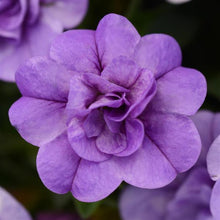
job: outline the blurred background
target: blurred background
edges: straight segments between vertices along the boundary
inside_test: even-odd
[[[183,4],[171,4],[163,0],[111,0],[107,1],[99,0],[90,0],[89,9],[87,15],[82,23],[78,28],[83,29],[95,29],[100,19],[105,15],[109,13],[116,13],[127,17],[133,24],[142,36],[151,33],[165,33],[174,37],[179,43],[182,49],[183,55],[183,66],[194,68],[202,72],[205,76],[208,82],[208,94],[205,102],[202,108],[214,111],[220,111],[220,24],[219,1],[209,0],[205,1],[199,0],[193,0]],[[120,218],[117,205],[120,192],[126,184],[124,182],[112,195],[100,202],[87,204],[76,201],[70,194],[62,195],[58,195],[47,190],[41,182],[36,171],[36,167],[35,162],[38,148],[27,143],[20,137],[16,131],[10,124],[8,118],[8,110],[12,103],[17,100],[20,96],[19,92],[15,84],[10,83],[0,82],[0,185],[12,193],[31,213],[36,220],[43,213],[74,213],[72,219],[105,220],[112,219],[119,220]]]

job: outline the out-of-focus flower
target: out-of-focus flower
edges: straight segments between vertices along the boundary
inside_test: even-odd
[[[199,135],[192,121],[188,116],[193,115],[203,103],[206,93],[206,81],[202,74],[197,70],[181,67],[181,51],[179,45],[172,37],[162,34],[145,35],[142,39],[130,22],[124,17],[115,14],[111,14],[104,17],[100,22],[96,31],[86,30],[78,30],[68,31],[56,38],[51,47],[49,58],[43,57],[36,57],[31,59],[19,68],[16,74],[16,81],[23,97],[13,104],[9,112],[10,122],[16,127],[23,138],[29,142],[40,147],[37,159],[37,167],[41,180],[51,190],[57,193],[65,193],[69,191],[79,200],[89,202],[99,200],[107,196],[118,187],[123,180],[135,186],[145,188],[156,188],[164,186],[171,182],[177,175],[191,168],[198,158],[201,146]]]
[[[32,218],[26,209],[11,195],[4,189],[0,186],[0,219],[3,220],[32,220]],[[36,220],[80,220],[80,218],[75,214],[71,213],[61,212],[57,213],[53,211],[49,212],[42,212],[38,214],[37,215]]]
[[[220,133],[220,113],[215,114],[208,111],[201,111],[192,117],[199,131],[203,146],[201,155],[198,162],[193,170],[192,169],[187,177],[183,177],[181,181],[177,180],[170,185],[162,189],[152,190],[142,190],[132,187],[126,188],[121,197],[120,202],[120,209],[123,220],[129,220],[133,219],[144,220],[148,219],[155,220],[215,220],[220,219],[220,181],[218,181],[220,153],[219,152],[220,145],[219,138],[215,139]],[[209,176],[206,166],[206,156],[207,160],[208,170],[211,175]],[[211,176],[214,181],[211,180],[210,176]]]
[[[15,72],[20,63],[24,62],[24,60],[33,56],[42,55],[47,55],[51,41],[51,40],[65,29],[73,28],[80,23],[86,12],[87,8],[88,0],[4,0],[0,2],[0,79],[8,81],[14,81]]]
[[[186,3],[192,1],[190,0],[165,0],[168,2],[172,4],[181,4]]]
[[[3,220],[31,220],[31,217],[24,207],[14,198],[5,190],[1,187],[0,188],[0,219]]]

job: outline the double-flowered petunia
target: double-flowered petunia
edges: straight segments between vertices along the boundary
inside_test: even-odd
[[[112,192],[124,181],[132,185],[143,188],[156,188],[164,186],[173,181],[176,176],[192,167],[199,156],[201,144],[197,130],[189,116],[194,114],[204,101],[206,94],[206,82],[204,77],[199,71],[181,66],[181,51],[177,42],[170,36],[163,34],[151,34],[141,37],[133,26],[125,17],[114,14],[108,14],[100,22],[96,30],[74,30],[65,32],[56,38],[52,43],[48,57],[34,57],[21,66],[16,73],[16,82],[23,96],[11,106],[9,113],[10,120],[24,139],[32,144],[40,147],[37,158],[37,167],[40,178],[49,189],[57,193],[66,193],[71,191],[74,197],[81,201],[90,202],[99,200],[104,198]]]
[[[171,184],[165,188],[152,190],[140,189],[133,187],[127,187],[121,195],[120,204],[120,211],[123,220],[132,220],[134,219],[143,220],[147,219],[156,220],[216,220],[220,219],[220,192],[219,169],[220,153],[219,155],[220,144],[219,140],[220,128],[220,114],[207,111],[201,111],[192,117],[199,131],[202,142],[202,153],[196,165],[189,173],[179,177]]]
[[[1,0],[0,3],[0,79],[7,81],[14,81],[16,69],[17,69],[20,63],[33,56],[43,55],[47,55],[51,41],[54,38],[65,29],[69,29],[74,27],[80,23],[87,10],[88,0]]]

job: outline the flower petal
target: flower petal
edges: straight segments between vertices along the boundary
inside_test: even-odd
[[[85,160],[81,160],[79,167],[74,179],[73,184],[72,190],[73,196],[77,198],[79,200],[85,202],[94,202],[102,199],[106,197],[110,194],[119,186],[122,181],[121,177],[120,172],[117,165],[114,161],[114,160],[111,159],[106,161],[99,163],[90,162]]]
[[[63,29],[69,29],[74,27],[78,25],[84,17],[88,7],[88,0],[56,0],[58,1],[54,1],[52,5],[43,5],[42,3],[41,9],[41,13],[42,19],[46,22],[53,28],[54,22],[55,21],[59,22],[59,24],[62,28]]]
[[[27,141],[34,145],[38,146],[46,143],[52,140],[62,133],[66,128],[66,123],[64,111],[65,105],[64,103],[60,103],[54,102],[25,97],[22,97],[16,102],[12,105],[9,111],[9,116],[11,124],[16,127],[21,136]]]
[[[70,79],[73,74],[72,72],[66,70],[64,67],[45,57],[34,57],[29,60],[24,64],[20,66],[16,73],[16,82],[21,93],[24,96],[32,97],[40,99],[44,99],[54,101],[58,101],[63,102],[67,101],[69,90]]]
[[[15,73],[19,65],[24,62],[24,60],[30,57],[31,55],[29,50],[28,49],[27,45],[25,45],[23,41],[19,44],[16,41],[7,39],[1,39],[0,42],[0,52],[1,50],[0,57],[0,67],[1,65],[0,72],[0,79],[6,81],[14,82],[15,80]]]
[[[95,40],[95,32],[91,30],[72,30],[64,33],[60,35],[52,42],[50,52],[50,57],[55,60],[59,63],[64,65],[71,70],[75,70],[79,71],[100,74],[100,67],[97,54]]]
[[[220,181],[218,180],[215,184],[213,188],[211,196],[210,205],[211,212],[215,220],[220,219],[220,208],[219,210],[220,204]]]
[[[176,171],[164,155],[152,141],[146,136],[145,136],[142,147],[136,152],[130,156],[117,158],[117,163],[119,164],[123,177],[124,181],[128,183],[137,187],[146,188],[150,189],[163,187],[173,181],[176,176]]]
[[[86,115],[92,110],[88,110],[87,107],[95,100],[97,93],[97,91],[93,88],[85,84],[82,78],[82,75],[80,74],[75,74],[72,78],[70,82],[70,89],[68,99],[67,108],[66,106],[66,111],[68,114],[68,118],[71,119],[75,116],[78,115]]]
[[[164,75],[157,80],[157,92],[151,103],[152,108],[158,111],[178,113],[180,114],[191,115],[195,114],[202,104],[206,96],[207,88],[206,81],[203,75],[199,71],[192,69],[182,67],[178,67]]]
[[[126,134],[127,142],[127,146],[123,151],[116,154],[116,156],[128,156],[135,152],[136,150],[142,146],[142,144],[144,137],[144,127],[141,121],[137,119],[127,119],[125,123]]]
[[[86,160],[97,162],[104,161],[111,157],[110,156],[100,151],[99,150],[96,145],[95,138],[88,138],[83,128],[83,126],[79,120],[75,119],[73,119],[70,123],[68,130],[68,138],[71,145],[73,149],[76,153],[78,155],[82,158]]]
[[[5,30],[12,30],[17,28],[21,26],[24,20],[25,14],[26,16],[28,2],[25,0],[19,0],[13,3],[12,3],[11,7],[7,7],[9,8],[4,10],[0,13],[0,32],[4,31]],[[4,34],[0,33],[2,34],[0,35],[4,37]]]
[[[0,78],[6,81],[15,81],[15,73],[20,64],[24,62],[27,59],[34,56],[45,56],[48,54],[51,41],[58,34],[52,30],[46,25],[39,21],[32,26],[28,26],[28,28],[24,30],[24,35],[19,43],[15,41],[11,40],[5,41],[1,40],[0,48],[2,55],[0,55],[0,67],[1,65],[0,74]]]
[[[159,148],[178,172],[183,172],[189,169],[194,165],[198,158],[200,153],[201,147],[201,143],[199,135],[197,130],[192,121],[187,117],[180,115],[160,113],[155,112],[151,112],[145,115],[144,123],[145,127],[145,132],[150,138]]]
[[[89,113],[89,114],[86,118],[83,123],[83,128],[85,132],[87,137],[89,138],[93,137],[97,137],[102,131],[102,130],[104,127],[104,120],[102,114],[99,110],[93,110],[93,111]]]
[[[121,86],[115,84],[101,77],[94,74],[85,73],[84,75],[83,73],[83,78],[85,83],[90,86],[95,88],[100,92],[104,94],[108,93],[117,92],[128,92],[129,90]]]
[[[0,215],[2,220],[9,220],[13,219],[20,220],[30,220],[32,219],[30,215],[20,203],[14,198],[5,190],[1,187],[0,188]]]
[[[94,109],[102,107],[107,107],[116,108],[120,107],[123,103],[123,100],[120,98],[116,100],[112,99],[111,97],[101,96],[99,97],[98,98],[98,99],[89,106],[89,109]]]
[[[102,77],[115,84],[126,88],[130,88],[135,82],[141,73],[141,70],[133,61],[128,59],[128,58],[121,56],[120,57],[113,59],[113,61],[107,66],[106,67],[101,74]]]
[[[99,23],[96,32],[96,42],[98,50],[99,57],[102,65],[102,68],[104,68],[115,58],[119,56],[127,56],[127,57],[131,56],[134,51],[134,49],[136,45],[140,39],[140,36],[136,30],[130,22],[124,17],[119,15],[113,14],[107,14]]]
[[[202,144],[201,154],[200,155],[199,160],[197,163],[197,165],[201,165],[206,166],[206,159],[208,151],[214,139],[213,132],[215,130],[214,127],[214,123],[216,120],[215,114],[213,112],[209,111],[200,111],[191,117],[191,118],[196,126],[200,135],[201,140]],[[220,135],[220,132],[219,133]]]
[[[78,167],[80,159],[74,152],[69,144],[66,132],[58,137],[54,140],[42,146],[39,150],[37,157],[37,169],[40,177],[45,186],[52,191],[56,193],[63,194],[68,192],[71,190],[72,186],[73,179]]]
[[[210,176],[212,180],[216,181],[220,179],[220,134],[214,141],[211,146],[208,152],[207,157],[207,168]]]
[[[125,149],[126,149],[127,145],[127,140],[125,134],[119,132],[117,133],[113,133],[109,130],[107,126],[105,126],[105,127],[100,135],[97,137],[96,142],[97,148],[102,152],[108,154],[115,154],[119,153]]]
[[[150,34],[141,38],[140,42],[138,44],[135,49],[134,55],[133,56],[135,60],[140,67],[149,69],[150,70],[155,74],[156,78],[164,74],[181,65],[182,57],[181,50],[178,44],[175,39],[168,35],[164,34]]]

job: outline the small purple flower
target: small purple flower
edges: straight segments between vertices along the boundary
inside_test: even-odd
[[[29,220],[33,219],[31,217],[24,207],[16,200],[5,190],[1,187],[0,188],[0,219],[3,220]]]
[[[127,187],[122,194],[120,201],[120,211],[123,220],[134,220],[132,219],[145,220],[147,219],[156,220],[216,220],[220,219],[220,183],[219,179],[220,143],[220,117],[219,113],[215,114],[208,111],[201,111],[192,117],[199,131],[203,146],[201,155],[194,169],[190,171],[189,176],[183,176],[179,179],[175,180],[172,184],[162,189],[152,190],[145,190],[132,187]],[[207,173],[206,162],[206,156],[207,158],[208,172]],[[214,180],[213,182],[210,177]]]
[[[36,57],[31,59],[19,68],[16,74],[16,82],[23,96],[11,108],[9,112],[10,122],[16,127],[23,138],[29,142],[40,147],[37,159],[37,167],[41,180],[51,190],[57,193],[66,193],[70,191],[79,200],[89,202],[96,201],[104,198],[112,192],[124,181],[135,186],[145,188],[156,188],[164,186],[171,182],[177,175],[191,168],[198,158],[201,146],[199,135],[192,121],[188,116],[193,115],[203,103],[206,93],[206,81],[201,73],[193,69],[181,67],[181,53],[179,45],[172,37],[164,34],[155,34],[147,35],[141,38],[130,22],[124,17],[114,14],[109,14],[100,21],[96,31],[86,30],[78,30],[68,31],[56,38],[51,47],[49,57]]]
[[[8,81],[14,81],[15,72],[20,63],[24,62],[24,60],[33,56],[44,55],[48,53],[50,42],[60,33],[65,29],[73,28],[80,23],[86,12],[88,3],[88,0],[1,0],[0,3],[0,73],[0,79]]]

